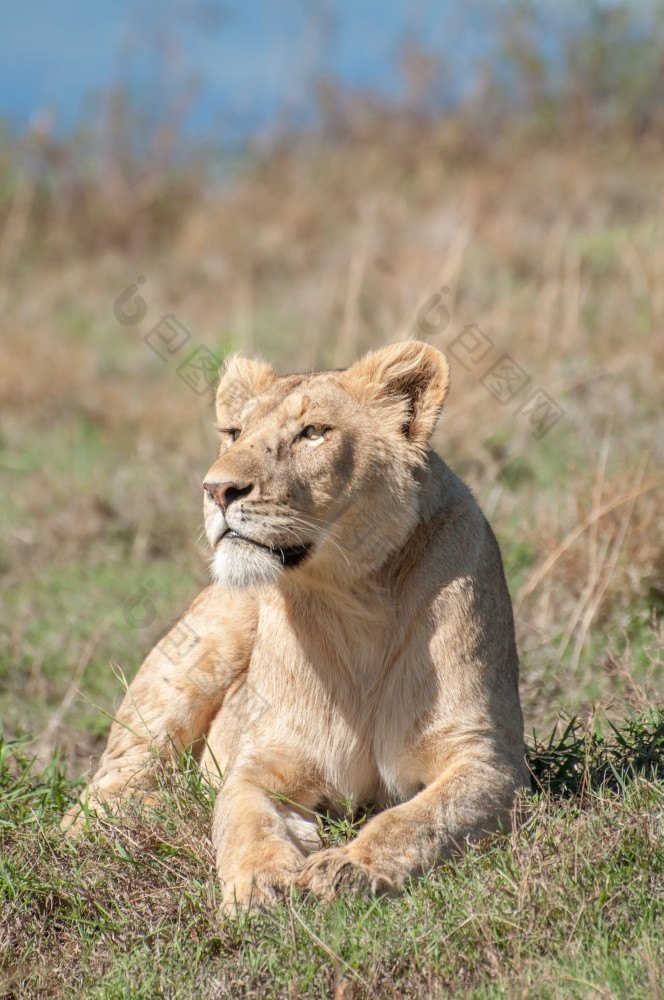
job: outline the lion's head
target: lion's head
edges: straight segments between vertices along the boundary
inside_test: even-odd
[[[429,440],[449,386],[449,368],[443,355],[429,345],[407,340],[369,354],[346,370],[277,377],[268,365],[234,355],[227,361],[218,386],[216,405],[222,445],[204,480],[204,512],[207,537],[213,549],[212,574],[218,581],[233,587],[278,581],[280,574],[319,575],[350,579],[374,571],[405,542],[420,517],[419,499]]]

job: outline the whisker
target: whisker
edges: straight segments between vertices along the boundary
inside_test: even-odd
[[[328,537],[332,534],[331,530],[328,530],[326,540],[329,540],[331,544],[337,548],[350,567],[350,562],[346,553],[340,544],[330,537]],[[318,526],[313,524],[308,524],[302,519],[296,517],[292,519],[298,521],[306,527],[317,530],[320,530]]]
[[[297,539],[300,545],[305,545],[308,543],[305,543],[301,536],[294,528],[290,528],[290,529],[293,534]]]
[[[349,567],[351,563],[343,546],[343,538],[333,527],[322,518],[318,518],[306,511],[283,503],[275,502],[275,506],[279,509],[279,517],[283,519],[285,523],[273,526],[289,528],[302,544],[305,544],[292,526],[292,521],[315,532],[325,532],[325,539],[339,551]],[[305,516],[299,518],[295,512]],[[277,549],[281,546],[275,545],[272,549]],[[334,537],[339,538],[337,542]]]
[[[286,507],[288,513],[287,516],[291,519],[296,519],[292,513],[293,510],[305,515],[308,520],[307,526],[313,528],[322,528],[342,540],[342,536],[332,528],[332,526],[322,518],[316,519],[319,523],[316,525],[312,519],[315,519],[315,515],[310,514],[297,508]]]
[[[286,508],[277,515],[282,523],[286,526],[292,522],[297,522],[316,531],[319,531],[323,525],[321,524],[316,524],[308,517],[305,518],[296,516],[291,508]]]

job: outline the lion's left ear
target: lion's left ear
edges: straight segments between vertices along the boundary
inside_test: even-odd
[[[444,355],[433,347],[418,341],[404,341],[370,353],[351,366],[344,374],[346,380],[360,384],[373,391],[371,395],[388,396],[406,403],[405,418],[402,422],[402,430],[406,437],[414,443],[425,444],[431,436],[449,388],[449,367]]]
[[[245,358],[238,354],[234,354],[228,357],[221,372],[216,397],[217,418],[220,424],[227,427],[235,424],[248,401],[261,394],[275,382],[276,376],[270,367],[265,363]]]

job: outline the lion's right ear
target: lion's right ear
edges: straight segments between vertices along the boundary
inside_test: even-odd
[[[216,397],[216,409],[218,422],[223,428],[235,426],[247,403],[270,387],[277,377],[268,364],[245,358],[236,353],[228,357],[221,372]]]
[[[443,354],[430,345],[413,340],[396,343],[370,353],[348,368],[343,377],[347,384],[364,387],[363,395],[371,401],[392,400],[397,404],[399,422],[404,435],[415,444],[424,445],[428,442],[448,391],[450,376],[448,364]]]

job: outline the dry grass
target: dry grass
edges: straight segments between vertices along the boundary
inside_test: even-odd
[[[175,374],[190,345],[208,345],[220,358],[231,348],[261,352],[283,370],[347,363],[367,348],[403,336],[424,335],[453,355],[453,389],[435,441],[441,453],[475,488],[501,539],[517,611],[527,723],[548,728],[559,712],[608,706],[618,716],[635,703],[630,679],[641,685],[650,669],[650,697],[662,699],[662,662],[645,651],[658,644],[656,618],[664,600],[663,527],[657,514],[662,490],[662,415],[659,403],[664,365],[664,224],[659,155],[649,144],[523,149],[466,160],[444,156],[438,129],[421,125],[404,140],[397,129],[351,143],[302,138],[268,158],[251,160],[226,191],[207,185],[162,245],[83,253],[75,232],[56,258],[31,239],[29,225],[6,228],[0,300],[5,321],[2,348],[3,590],[0,640],[8,688],[3,710],[9,732],[40,733],[47,713],[71,698],[71,674],[89,696],[109,706],[111,657],[130,674],[149,645],[205,579],[199,530],[200,477],[215,447],[209,408]],[[505,352],[564,409],[564,417],[539,441],[515,402],[502,406],[480,378]],[[141,339],[165,313],[174,313],[193,334],[189,345],[173,359],[161,361]],[[154,580],[155,622],[138,631],[125,627],[122,606],[148,580]],[[138,325],[121,325],[113,314],[114,300],[140,274],[147,315]],[[491,350],[475,367],[452,341],[468,323],[478,324]],[[444,285],[443,312],[417,319],[419,308]],[[60,737],[75,752],[69,724],[79,710],[76,700],[61,716]],[[24,242],[11,242],[12,231],[24,232]]]
[[[0,930],[0,996],[5,1000],[36,998],[266,997],[375,997],[570,998],[661,1000],[664,851],[661,778],[664,765],[664,722],[661,716],[642,719],[608,745],[577,728],[560,746],[541,750],[535,758],[546,793],[532,804],[527,821],[511,836],[470,852],[458,863],[443,866],[395,900],[348,895],[329,906],[295,896],[269,913],[221,917],[208,836],[210,789],[186,760],[182,772],[164,780],[164,802],[158,811],[126,809],[119,822],[97,823],[83,843],[74,843],[57,832],[58,815],[71,792],[56,765],[38,778],[27,775],[20,757],[0,748],[0,788],[6,800],[0,825],[3,920]],[[630,783],[626,776],[634,763],[643,775]]]
[[[613,720],[664,704],[664,657],[659,616],[664,606],[663,440],[664,222],[660,147],[650,133],[638,142],[618,136],[533,143],[512,136],[490,147],[465,140],[462,124],[386,115],[334,141],[306,136],[242,162],[224,186],[161,174],[134,187],[121,175],[101,207],[106,182],[59,205],[29,175],[0,206],[1,407],[0,452],[0,709],[6,738],[24,734],[43,764],[59,746],[77,775],[101,749],[110,712],[121,694],[113,663],[131,677],[147,650],[206,580],[205,549],[200,540],[200,480],[216,447],[210,408],[176,374],[190,347],[205,345],[221,359],[231,348],[263,353],[281,371],[345,364],[366,349],[404,336],[425,336],[451,356],[453,388],[435,439],[439,451],[474,488],[500,539],[517,614],[526,728],[548,735],[561,714],[577,714],[587,727],[581,739],[573,726],[558,748],[535,742],[537,774],[563,760],[557,781],[570,800],[544,795],[513,840],[440,871],[397,903],[347,899],[328,909],[296,900],[278,913],[233,924],[219,919],[208,840],[209,794],[191,774],[158,816],[133,815],[74,849],[54,829],[72,789],[56,764],[33,782],[8,753],[0,790],[1,997],[381,996],[662,998],[661,730],[621,729],[613,752],[592,741]],[[506,353],[565,413],[541,439],[517,407],[527,390],[505,406],[488,391],[486,371]],[[142,339],[162,315],[172,313],[192,332],[186,350],[162,361]],[[137,325],[118,323],[113,303],[140,274],[147,314]],[[616,778],[631,754],[658,766],[632,785]],[[480,362],[463,353],[458,336],[471,323],[488,351]],[[438,308],[423,315],[420,308],[444,286]]]

